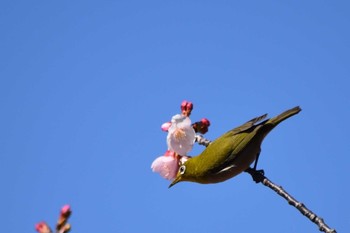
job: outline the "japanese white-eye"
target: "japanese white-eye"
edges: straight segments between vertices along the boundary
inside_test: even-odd
[[[170,185],[169,188],[179,182],[185,181],[194,182],[205,184],[222,182],[235,176],[244,171],[255,161],[261,150],[261,144],[266,135],[276,126],[281,122],[301,111],[300,107],[295,107],[286,111],[275,117],[265,120],[267,114],[255,118],[236,128],[232,129],[215,140],[199,155],[189,159],[180,166],[178,171],[176,177]]]

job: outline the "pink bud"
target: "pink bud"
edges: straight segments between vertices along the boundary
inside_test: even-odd
[[[162,131],[163,131],[167,132],[171,125],[171,122],[165,122],[167,123],[163,123],[161,127]]]
[[[70,214],[71,212],[70,205],[66,204],[68,205],[64,205],[61,209],[61,214],[62,216],[66,216]]]
[[[210,121],[206,118],[202,118],[201,121],[201,123],[207,127],[211,126],[210,125]]]
[[[193,106],[192,102],[191,102],[184,100],[181,104],[181,109],[182,111],[186,110],[190,110],[190,112],[193,108]]]
[[[167,150],[164,155],[165,156],[170,156],[174,158],[176,157],[176,153],[173,151]]]
[[[43,221],[38,223],[35,225],[35,227],[36,231],[40,233],[42,232],[46,232],[47,228],[48,230],[48,225]]]
[[[193,126],[194,129],[197,134],[198,132],[202,134],[204,134],[208,132],[208,129],[210,125],[210,121],[208,119],[204,118],[202,118],[201,121],[197,122],[194,123]]]

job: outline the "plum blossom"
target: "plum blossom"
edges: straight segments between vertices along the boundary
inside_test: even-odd
[[[169,180],[173,180],[176,176],[179,166],[179,157],[172,151],[167,150],[164,155],[159,157],[154,160],[151,166],[153,172],[157,172],[158,173],[164,178]]]
[[[200,122],[196,122],[192,125],[189,117],[193,109],[193,103],[185,100],[181,104],[181,114],[174,115],[170,122],[163,123],[161,126],[162,131],[168,132],[167,139],[167,143],[168,149],[164,155],[159,157],[153,161],[151,167],[153,171],[158,173],[164,178],[169,180],[173,180],[176,176],[180,165],[184,163],[191,157],[186,154],[193,149],[192,148],[196,140],[196,133],[200,133],[205,134],[208,130],[210,123],[205,117]]]
[[[191,121],[189,117],[182,115],[178,114],[174,116],[173,116],[171,121],[171,125],[168,130],[167,141],[168,149],[175,152],[180,155],[187,155],[187,154],[192,148],[194,144],[195,140],[195,132],[191,124]]]

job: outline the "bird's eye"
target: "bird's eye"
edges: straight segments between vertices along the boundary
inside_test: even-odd
[[[186,166],[182,165],[179,169],[180,174],[184,174],[186,169]]]

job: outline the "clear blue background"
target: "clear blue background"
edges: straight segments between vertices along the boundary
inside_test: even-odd
[[[179,112],[182,100],[187,99],[194,103],[192,122],[206,117],[213,123],[205,137],[212,139],[254,117],[266,113],[273,116],[298,104],[304,111],[279,125],[264,141],[259,165],[271,180],[282,186],[339,232],[347,232],[350,227],[349,183],[350,53],[350,6],[348,1],[81,1],[23,1],[3,0],[0,4],[0,177],[1,233],[35,232],[34,224],[43,219],[54,226],[61,206],[69,202],[74,212],[70,220],[74,232],[277,232],[319,232],[316,226],[271,190],[260,184],[255,184],[247,174],[242,174],[226,182],[213,185],[181,183],[168,190],[168,182],[150,170],[150,163],[166,151],[165,133],[160,130],[160,125]],[[191,155],[197,155],[203,148],[196,145]]]

